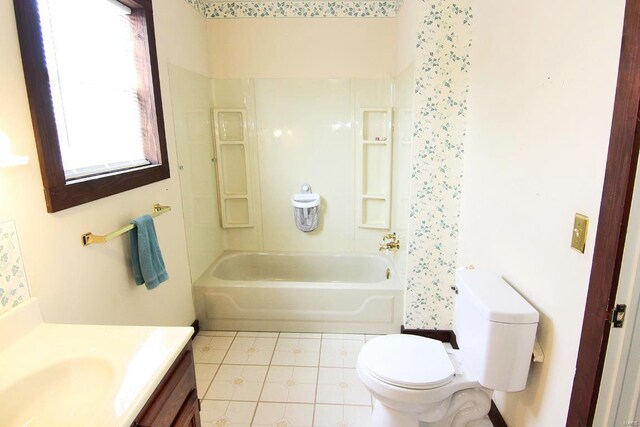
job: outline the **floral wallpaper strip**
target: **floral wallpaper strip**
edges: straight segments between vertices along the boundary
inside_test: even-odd
[[[374,0],[352,1],[345,0],[333,1],[306,0],[262,1],[257,0],[251,1],[201,0],[188,0],[186,1],[207,18],[235,18],[306,17],[314,18],[341,17],[392,17],[396,15],[397,1]]]
[[[14,220],[0,223],[0,313],[2,313],[26,300],[30,298],[26,275],[22,261],[22,257]]]
[[[205,0],[186,0],[189,5],[190,3],[190,5],[204,16],[205,14]]]
[[[454,295],[451,288],[455,281],[464,135],[467,106],[471,12],[470,0],[418,0],[418,28],[414,96],[414,131],[413,135],[409,223],[409,232],[405,326],[409,328],[448,329],[452,328]]]

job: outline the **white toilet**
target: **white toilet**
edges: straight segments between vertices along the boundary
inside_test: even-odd
[[[358,358],[357,368],[358,376],[376,399],[372,417],[372,427],[470,427],[491,426],[487,416],[493,391],[515,392],[525,389],[539,316],[537,311],[497,274],[488,271],[459,269],[456,276],[457,290],[455,313],[455,332],[460,350],[446,350],[441,341],[410,335],[389,335],[376,338],[363,345]]]

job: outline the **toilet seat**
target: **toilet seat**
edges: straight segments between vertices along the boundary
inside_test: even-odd
[[[412,335],[401,334],[403,335],[388,335],[376,338],[365,344],[360,352],[358,363],[373,377],[380,381],[397,387],[416,390],[426,390],[440,387],[450,382],[454,377],[455,371],[442,342]]]

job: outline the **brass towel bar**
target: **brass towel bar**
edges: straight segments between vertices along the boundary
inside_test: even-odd
[[[136,225],[130,224],[110,233],[103,236],[93,235],[91,232],[83,234],[81,237],[83,246],[98,243],[106,243],[114,238],[124,234],[134,229]],[[153,207],[153,212],[150,216],[154,218],[167,212],[171,211],[171,206],[163,206],[159,204],[155,204]]]

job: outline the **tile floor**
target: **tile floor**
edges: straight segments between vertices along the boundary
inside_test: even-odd
[[[358,353],[363,344],[376,335],[344,334],[201,331],[193,341],[199,399],[203,399],[201,409],[202,427],[247,427],[251,426],[296,427],[368,427],[370,423],[372,402],[370,394],[358,379],[355,368]]]

